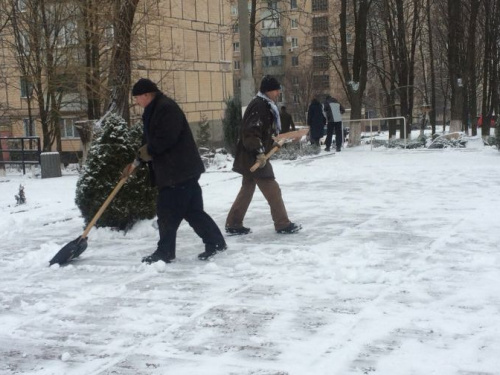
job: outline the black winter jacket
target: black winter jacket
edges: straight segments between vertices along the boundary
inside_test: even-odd
[[[145,110],[151,111],[143,137],[143,144],[147,144],[148,150],[152,157],[152,182],[160,189],[164,187],[178,185],[190,179],[198,178],[205,169],[184,112],[175,101],[159,92]]]
[[[254,173],[250,172],[250,168],[255,164],[257,154],[264,152],[265,153],[270,151],[274,142],[272,137],[276,132],[274,117],[271,111],[270,104],[263,98],[256,96],[249,104],[245,111],[243,118],[233,166],[234,171],[244,175],[249,175],[259,178],[274,178],[274,174],[272,166],[268,160],[265,166],[256,170]]]
[[[326,124],[326,119],[323,113],[323,108],[321,104],[318,100],[314,99],[313,98],[308,109],[307,119],[307,123],[310,127],[310,132],[309,134],[311,138],[316,139],[323,137],[324,133],[324,127]]]

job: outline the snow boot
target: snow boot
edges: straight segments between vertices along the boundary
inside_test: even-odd
[[[245,235],[251,232],[251,230],[252,229],[241,226],[243,227],[226,227],[225,229],[226,233],[230,234],[231,235]]]
[[[227,249],[227,247],[226,242],[214,245],[207,245],[205,246],[205,250],[204,252],[199,254],[198,257],[199,260],[207,260],[214,256],[214,255]]]
[[[286,227],[278,230],[276,232],[280,234],[290,234],[298,232],[303,227],[299,224],[291,223]]]
[[[171,263],[171,261],[175,259],[175,256],[171,257],[167,256],[163,253],[157,250],[158,251],[156,251],[150,255],[142,258],[142,263],[150,264],[155,263],[161,260],[165,262],[166,263]]]

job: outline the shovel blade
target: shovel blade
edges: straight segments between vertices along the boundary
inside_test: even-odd
[[[63,247],[49,262],[49,266],[57,263],[60,265],[62,265],[81,255],[87,247],[87,238],[78,237],[78,238],[70,242]]]

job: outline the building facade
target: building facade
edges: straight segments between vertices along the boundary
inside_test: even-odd
[[[141,77],[147,77],[158,83],[161,90],[176,100],[184,110],[194,130],[201,121],[208,122],[215,142],[222,137],[221,121],[225,107],[225,100],[233,95],[233,84],[231,60],[232,43],[230,29],[230,6],[226,0],[141,0],[135,14],[132,40],[131,77],[132,82]],[[60,141],[54,142],[52,149],[68,153],[79,153],[82,146],[75,123],[88,121],[88,97],[84,80],[89,68],[84,41],[85,25],[80,18],[82,11],[70,6],[72,1],[55,2],[48,11],[54,20],[59,20],[60,25],[47,31],[40,27],[37,32],[29,29],[29,23],[36,24],[30,13],[35,0],[18,0],[15,11],[20,16],[16,27],[11,23],[0,30],[0,132],[3,137],[40,136],[43,143],[39,98],[43,98],[49,107],[47,113],[58,116],[59,127],[54,132],[60,132]],[[100,18],[104,26],[101,31],[99,48],[101,71],[95,76],[100,80],[101,112],[105,112],[106,92],[105,85],[106,65],[109,61],[113,36],[113,30],[108,19]],[[132,124],[139,120],[141,112],[130,98]],[[34,70],[24,65],[37,60],[41,61],[40,77],[34,77]],[[34,40],[43,40],[44,35],[46,41],[54,42],[49,52],[48,43],[36,50]],[[58,70],[59,74],[52,76],[46,72]],[[63,2],[66,6],[63,11],[58,8]],[[51,92],[47,91],[55,85],[59,86]],[[103,13],[95,18],[107,16]],[[40,88],[34,85],[39,82]]]

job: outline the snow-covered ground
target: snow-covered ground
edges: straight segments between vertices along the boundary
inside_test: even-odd
[[[292,221],[303,224],[303,231],[293,235],[275,234],[266,202],[257,191],[244,224],[254,231],[246,236],[226,237],[229,249],[207,263],[196,259],[204,246],[185,222],[178,232],[177,260],[171,264],[141,265],[140,258],[154,251],[158,235],[153,221],[142,221],[126,234],[108,229],[91,229],[88,249],[67,267],[48,266],[48,261],[67,243],[83,233],[83,222],[73,201],[77,175],[65,172],[61,178],[43,179],[11,173],[0,179],[0,374],[89,374],[320,375],[378,374],[385,375],[491,375],[500,373],[500,237],[498,213],[500,209],[500,154],[496,149],[479,147],[462,150],[371,150],[366,146],[329,154],[323,151],[317,158],[272,162]],[[240,177],[226,169],[214,170],[201,176],[206,210],[221,227],[240,185]],[[15,206],[19,184],[25,185],[26,205]]]

